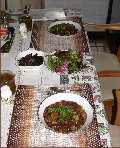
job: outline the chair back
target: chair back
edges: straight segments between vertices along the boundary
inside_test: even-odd
[[[104,30],[120,30],[120,23],[110,24],[96,24],[88,23],[83,24],[85,25],[85,27],[89,28],[93,28],[99,30],[97,29]]]
[[[87,28],[92,28],[97,29],[104,30],[108,29],[106,30],[120,30],[120,23],[110,24],[92,24],[86,23],[83,25]],[[120,40],[119,43],[119,47],[117,51],[117,56],[120,63]]]
[[[117,56],[120,63],[120,44],[117,52]]]
[[[111,120],[111,124],[112,124],[120,126],[120,89],[114,89],[113,91],[114,101],[114,105],[113,112]]]

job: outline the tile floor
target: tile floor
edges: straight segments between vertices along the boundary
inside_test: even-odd
[[[93,51],[95,51],[102,52],[100,51],[104,52],[108,52],[109,53],[110,52],[107,42],[104,40],[89,40],[91,49]]]

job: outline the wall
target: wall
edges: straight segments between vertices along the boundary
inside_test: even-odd
[[[42,0],[21,0],[21,6],[23,9],[26,4],[31,4],[31,8],[33,8],[34,10],[34,8],[38,9],[39,7],[39,10],[42,6]]]
[[[0,7],[1,5],[1,10],[5,10],[5,0],[1,0]]]
[[[25,4],[27,3],[31,3],[33,9],[34,8],[41,8],[42,2],[45,1],[45,8],[54,8],[52,7],[61,8],[72,8],[81,9],[83,14],[83,18],[85,22],[92,23],[104,23],[106,22],[106,18],[107,14],[109,0],[7,0],[8,2],[8,8],[12,10],[24,8]],[[1,8],[3,11],[4,7],[4,1],[6,0],[1,0]],[[120,2],[120,0],[113,0],[115,1]],[[116,4],[117,6],[117,3]]]
[[[109,0],[45,0],[45,8],[50,8],[54,7],[59,8],[72,8],[81,9],[83,14],[84,21],[90,23],[106,23],[107,12],[108,8]]]
[[[20,0],[7,0],[8,6],[9,11],[10,10],[14,10],[21,9],[21,5]],[[1,10],[5,10],[5,0],[1,0]]]
[[[40,10],[42,3],[43,0],[7,0],[8,4],[8,9],[11,10],[15,10],[23,8],[21,9],[23,9],[25,5],[30,3],[31,4],[31,8],[39,8]],[[5,10],[5,0],[1,0],[1,10]]]
[[[113,1],[112,14],[111,19],[111,23],[120,23],[120,0],[115,0]]]
[[[104,23],[106,22],[106,18],[107,14],[109,0],[45,0],[45,4],[45,8],[55,7],[62,8],[72,8],[81,9],[83,14],[84,21],[90,23]],[[41,8],[41,4],[44,0],[7,0],[8,2],[8,9],[12,10],[24,8],[25,4],[30,3],[31,3],[33,9],[34,8]],[[112,22],[120,22],[120,0],[114,0],[113,9]],[[1,10],[4,10],[5,8],[5,0],[1,0]]]

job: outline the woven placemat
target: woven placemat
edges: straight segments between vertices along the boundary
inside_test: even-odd
[[[63,85],[57,86],[61,89],[67,90],[71,90],[71,92],[76,93],[84,97],[88,100],[92,107],[94,112],[93,114],[94,116],[92,121],[88,128],[75,133],[66,134],[58,133],[55,132],[46,128],[45,127],[42,123],[39,118],[39,113],[38,115],[40,103],[47,97],[48,97],[48,93],[50,90],[50,86],[38,87],[28,86],[22,85],[18,86],[18,87],[15,99],[12,117],[11,122],[8,139],[7,146],[12,148],[15,147],[21,147],[19,148],[28,147],[79,147],[102,147],[100,139],[100,137],[98,129],[98,124],[95,111],[95,106],[93,100],[92,92],[91,88],[89,84],[82,84],[78,85]]]
[[[88,100],[92,107],[94,112],[94,117],[91,124],[89,125],[88,129],[84,130],[82,130],[76,133],[72,133],[68,134],[57,133],[45,128],[45,127],[41,122],[38,114],[40,103],[48,96],[50,89],[51,86],[46,86],[35,89],[36,93],[33,105],[32,120],[32,125],[30,135],[30,146],[32,147],[36,146],[37,147],[77,147],[102,147],[100,139],[99,131],[98,130],[98,125],[95,110],[95,106],[93,100],[92,92],[91,88],[89,84],[81,84],[79,85],[64,85],[56,86],[60,89],[65,90],[71,90],[71,92],[76,93],[84,97]]]
[[[80,33],[79,34],[79,38],[78,36],[77,41],[74,37],[74,39],[76,42],[75,45],[79,47],[78,48],[80,47],[78,46],[80,43],[81,51],[85,52],[89,52],[89,45],[87,37],[87,33],[86,33],[82,19],[82,17],[77,16],[73,16],[68,18],[66,19],[69,20],[70,20],[75,22],[79,24],[80,24],[81,28],[82,28]]]
[[[13,111],[11,121],[9,133],[8,137],[7,146],[9,148],[18,148],[16,147],[24,148],[29,146],[29,139],[31,123],[32,115],[32,106],[33,98],[34,87],[32,86],[19,85],[15,97]]]
[[[70,17],[66,19],[69,20],[79,23],[81,25],[81,29],[80,33],[77,34],[71,37],[58,37],[49,33],[47,29],[48,25],[53,22],[51,21],[35,21],[33,24],[33,28],[31,38],[31,42],[30,46],[36,48],[34,49],[43,51],[48,52],[48,53],[53,52],[57,50],[62,50],[71,49],[75,50],[79,52],[89,52],[88,42],[85,31],[83,24],[82,19],[81,17],[76,16],[74,17]]]

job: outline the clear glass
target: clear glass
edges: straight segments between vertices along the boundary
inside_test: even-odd
[[[9,86],[11,91],[12,91],[12,95],[14,95],[16,91],[15,78],[15,73],[14,75],[11,71],[7,70],[3,70],[2,72],[1,70],[0,79],[0,85],[1,87],[7,85]]]

